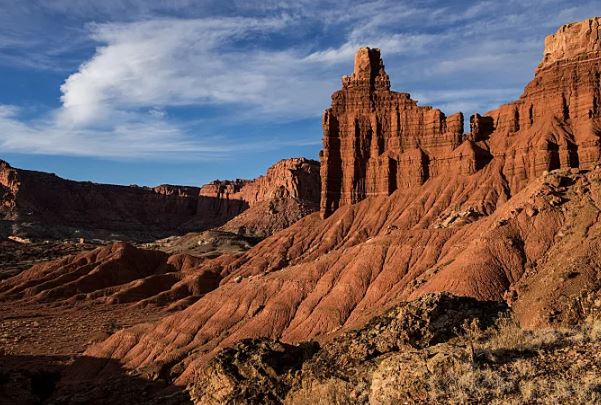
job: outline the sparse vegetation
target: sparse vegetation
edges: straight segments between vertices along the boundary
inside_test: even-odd
[[[467,356],[455,356],[453,366],[436,368],[424,376],[428,402],[465,404],[478,403],[503,404],[556,404],[563,403],[592,404],[601,403],[601,320],[592,321],[574,329],[544,329],[532,331],[524,330],[510,317],[500,317],[495,326],[482,332],[475,321],[464,326],[465,334],[446,345],[462,348],[467,352]]]

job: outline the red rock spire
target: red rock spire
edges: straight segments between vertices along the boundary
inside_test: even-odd
[[[373,89],[380,90],[390,90],[390,84],[389,78],[385,71],[383,62],[380,55],[380,49],[364,47],[358,49],[355,55],[354,64],[354,70],[352,76],[343,76],[342,80],[344,88],[352,87]]]
[[[405,189],[423,184],[432,175],[450,170],[445,165],[453,164],[453,157],[446,156],[461,143],[463,131],[463,117],[461,113],[446,117],[440,110],[429,107],[420,107],[408,94],[391,91],[389,78],[385,71],[379,49],[361,48],[355,54],[353,75],[342,77],[342,89],[332,94],[332,106],[325,111],[323,118],[323,137],[324,147],[321,154],[321,216],[326,217],[341,206],[355,203],[369,196],[386,196],[400,188]]]

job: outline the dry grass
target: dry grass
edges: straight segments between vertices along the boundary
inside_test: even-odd
[[[494,327],[482,332],[477,324],[464,325],[465,332],[454,345],[463,346],[468,353],[464,361],[457,361],[453,367],[436,370],[428,375],[429,402],[465,404],[478,403],[503,404],[558,404],[562,403],[585,404],[597,404],[601,403],[601,321],[591,322],[577,329],[552,329],[532,331],[523,330],[510,318],[501,318]]]

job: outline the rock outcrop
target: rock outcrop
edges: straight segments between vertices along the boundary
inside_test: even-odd
[[[320,191],[319,162],[303,158],[292,158],[279,161],[269,168],[266,174],[252,181],[243,180],[227,181],[216,181],[202,187],[200,191],[201,196],[209,197],[212,204],[210,208],[219,214],[233,219],[223,225],[220,229],[248,236],[264,237],[289,226],[304,216],[316,211],[319,207]]]
[[[294,380],[297,376],[304,362],[310,358],[318,349],[319,345],[314,342],[297,345],[291,345],[280,342],[263,339],[249,339],[239,342],[231,348],[225,349],[212,361],[210,365],[197,374],[194,384],[191,388],[191,395],[196,404],[210,405],[244,403],[261,404],[282,404]]]
[[[319,183],[319,162],[304,158],[292,158],[281,160],[270,167],[265,175],[251,181],[244,180],[226,181],[216,181],[201,188],[201,195],[211,197],[226,199],[233,199],[245,201],[251,207],[260,202],[280,198],[290,198],[307,201],[318,202],[320,197],[319,188],[314,186]]]
[[[264,339],[245,340],[221,352],[198,373],[189,390],[195,402],[204,404],[247,403],[302,405],[310,403],[353,404],[457,403],[539,403],[552,398],[554,402],[597,403],[601,398],[598,388],[601,354],[597,349],[601,335],[591,327],[550,331],[526,331],[518,327],[499,303],[485,302],[442,294],[426,296],[395,308],[361,328],[341,335],[317,349],[307,350],[318,344],[289,345]]]
[[[567,60],[575,58],[599,57],[594,53],[601,51],[601,17],[596,17],[584,21],[567,24],[560,27],[557,33],[549,36],[545,39],[544,58],[539,67],[540,70],[562,60]]]
[[[343,402],[364,403],[369,390],[370,381],[365,372],[390,354],[420,348],[425,348],[452,339],[462,332],[462,325],[476,320],[483,326],[490,326],[505,308],[496,302],[480,302],[471,298],[454,297],[447,294],[426,295],[418,300],[395,308],[384,315],[376,318],[363,328],[340,336],[320,348],[316,341],[295,345],[259,339],[242,341],[220,353],[198,373],[190,391],[197,404],[245,403],[279,404],[284,403],[307,403],[325,393],[324,388],[344,388],[345,397]],[[328,403],[337,403],[333,398],[328,398]]]

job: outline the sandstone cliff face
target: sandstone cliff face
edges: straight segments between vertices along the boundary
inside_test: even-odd
[[[319,162],[303,158],[292,158],[279,161],[268,169],[266,174],[252,181],[243,180],[229,181],[216,181],[202,187],[199,194],[210,198],[213,210],[232,219],[224,225],[220,229],[245,235],[264,237],[287,227],[306,215],[318,210],[320,191]]]
[[[291,198],[316,202],[320,200],[319,187],[315,187],[319,182],[319,163],[305,158],[293,158],[282,160],[271,166],[267,171],[266,175],[261,176],[254,180],[215,181],[202,187],[199,195],[227,200],[238,200],[245,201],[250,207],[260,202],[277,198]]]
[[[332,107],[326,110],[323,116],[323,139],[324,147],[321,153],[321,170],[322,184],[321,213],[324,218],[340,206],[355,203],[369,196],[389,195],[398,188],[414,187],[423,184],[428,178],[448,169],[450,160],[470,159],[471,150],[464,156],[451,156],[452,151],[462,142],[463,116],[460,112],[447,118],[440,110],[429,107],[419,107],[409,94],[390,91],[390,82],[384,68],[379,49],[360,48],[355,57],[355,66],[353,74],[342,78],[343,89],[332,95]],[[458,169],[466,174],[473,172],[474,163],[458,164]]]
[[[601,38],[599,34],[599,17],[581,22],[565,25],[554,35],[547,37],[545,44],[545,57],[537,69],[534,80],[528,84],[519,100],[508,104],[486,114],[494,129],[490,134],[490,149],[493,157],[504,160],[503,172],[508,177],[512,190],[518,190],[527,184],[528,180],[550,170],[567,167],[589,169],[597,164],[601,155],[601,111],[599,107],[601,96]],[[482,139],[486,139],[487,134],[481,134]]]
[[[544,58],[538,68],[541,69],[551,65],[557,61],[570,59],[575,57],[577,58],[590,56],[595,57],[594,53],[601,50],[601,17],[596,17],[584,21],[563,25],[555,34],[548,36],[545,40]]]
[[[476,114],[470,118],[471,133],[463,136],[463,117],[460,113],[447,117],[440,110],[419,106],[407,94],[390,91],[390,86],[378,49],[362,48],[356,53],[353,76],[343,76],[343,89],[333,94],[331,107],[325,111],[323,118],[324,146],[321,156],[322,186],[321,213],[325,218],[340,206],[355,203],[369,196],[388,195],[398,189],[412,189],[443,173],[470,175],[488,165],[493,159],[502,166],[502,172],[508,181],[508,195],[514,194],[526,185],[530,179],[541,175],[544,171],[567,167],[591,169],[601,157],[601,102],[601,52],[600,17],[581,22],[565,25],[546,39],[544,58],[520,99],[483,115]]]
[[[0,215],[7,219],[14,219],[15,195],[19,187],[17,172],[4,161],[0,161],[0,200],[2,204],[0,206]]]
[[[102,238],[125,237],[136,239],[150,238],[175,229],[195,214],[196,198],[159,192],[145,187],[108,185],[65,180],[53,174],[11,168],[5,161],[0,164],[0,194],[2,194],[2,208],[0,216],[6,228],[3,233],[16,233],[46,238],[79,237],[98,237]]]

